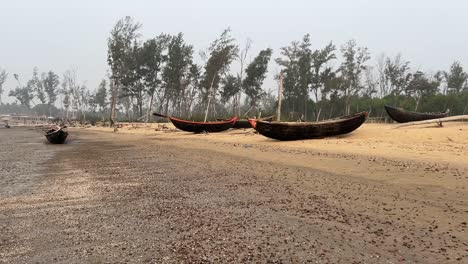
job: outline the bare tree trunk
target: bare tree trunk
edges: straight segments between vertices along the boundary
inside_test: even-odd
[[[419,107],[420,100],[422,96],[418,97],[418,99],[416,101],[416,102],[415,110],[413,111],[417,111],[418,109],[418,105]]]
[[[320,116],[322,108],[321,110],[321,107],[318,111],[316,121],[319,121]]]
[[[307,99],[308,95],[307,97],[307,91],[306,94],[304,96],[304,121],[307,120]]]
[[[319,119],[321,109],[319,109],[318,95],[318,91],[317,89],[319,88],[315,89],[315,109],[316,121],[320,120]]]
[[[147,122],[150,122],[151,118],[152,107],[153,105],[154,95],[154,91],[151,95],[148,107],[147,116]]]
[[[247,39],[243,50],[241,52],[239,57],[240,61],[240,68],[239,81],[242,89],[242,87],[243,78],[244,70],[244,66],[248,52],[250,49],[252,42],[250,39]],[[241,112],[241,98],[242,90],[241,88],[240,90],[236,96],[237,98],[237,116],[240,116]]]
[[[113,94],[111,98],[111,102],[110,117],[110,126],[113,127],[115,123],[115,116],[116,100],[115,91],[113,91]]]
[[[208,101],[206,110],[204,120],[204,122],[206,122],[208,115],[209,108],[211,100],[211,96],[213,85],[216,75],[215,73],[211,82],[209,91],[208,92]]]
[[[277,117],[277,121],[280,121],[281,119],[281,111],[282,101],[283,83],[283,71],[281,71],[280,74],[279,84],[278,93],[278,100]]]

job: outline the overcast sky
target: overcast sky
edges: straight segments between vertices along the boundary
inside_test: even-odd
[[[112,27],[118,19],[128,15],[143,24],[142,35],[143,39],[154,37],[162,32],[175,34],[182,31],[187,42],[193,44],[197,55],[199,50],[205,49],[226,27],[231,27],[234,37],[242,44],[248,37],[253,40],[251,56],[268,47],[274,49],[274,58],[279,57],[279,48],[301,38],[306,33],[310,34],[314,48],[320,48],[331,40],[339,46],[351,38],[356,39],[358,45],[367,46],[372,54],[372,64],[381,52],[392,56],[400,52],[406,60],[411,61],[412,70],[435,71],[448,68],[454,60],[460,61],[468,69],[468,1],[460,0],[326,0],[290,0],[286,1],[264,0],[185,0],[149,1],[91,0],[72,1],[58,0],[15,0],[11,1],[1,1],[0,16],[0,68],[6,69],[10,76],[5,85],[7,91],[17,86],[12,73],[18,73],[23,82],[30,78],[33,67],[37,66],[41,72],[52,70],[61,76],[66,69],[75,68],[81,81],[86,81],[89,88],[94,89],[105,75],[108,68],[106,60],[107,52],[106,40]],[[276,89],[272,76],[280,69],[272,62],[264,89]]]

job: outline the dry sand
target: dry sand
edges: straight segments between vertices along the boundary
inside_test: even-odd
[[[10,132],[1,130],[0,156],[0,261],[8,263],[152,262],[156,263],[205,262],[279,262],[293,263],[310,261],[317,263],[468,263],[468,123],[446,123],[442,129],[433,126],[391,129],[392,125],[367,124],[349,135],[328,139],[286,142],[274,141],[253,133],[252,129],[231,131],[217,134],[193,134],[165,129],[157,132],[154,127],[136,129],[125,127],[115,132],[106,128],[70,129],[70,144],[59,146],[48,145],[32,131],[16,129],[13,140]],[[8,144],[3,140],[9,134]]]

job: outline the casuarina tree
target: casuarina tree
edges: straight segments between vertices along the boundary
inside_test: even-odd
[[[246,76],[244,80],[242,85],[245,93],[250,99],[250,104],[251,108],[257,108],[257,104],[261,98],[264,94],[262,87],[263,82],[266,77],[268,66],[272,53],[272,49],[268,48],[259,52],[259,53],[250,64],[246,67]]]
[[[228,72],[230,64],[236,57],[238,53],[238,47],[234,39],[230,36],[231,31],[228,27],[228,29],[224,30],[220,37],[214,41],[211,45],[209,49],[209,57],[206,63],[205,68],[205,72],[202,84],[206,101],[205,122],[208,116],[209,106],[210,108],[211,100],[216,100],[215,96],[217,92],[221,78],[221,76]]]
[[[45,94],[47,98],[47,102],[49,109],[49,115],[51,111],[51,107],[56,103],[54,102],[57,100],[58,88],[58,87],[60,83],[58,75],[51,71],[49,71],[42,80],[42,86],[44,90]]]
[[[112,88],[110,92],[111,96],[111,107],[110,120],[112,126],[116,120],[114,120],[115,114],[115,109],[120,89],[124,81],[128,76],[130,69],[128,62],[128,58],[132,51],[135,42],[139,35],[138,31],[141,27],[141,24],[133,21],[131,17],[127,16],[127,17],[120,19],[115,25],[111,32],[107,42],[108,48],[108,56],[107,61],[110,67],[112,75],[110,76],[113,83],[110,87]]]
[[[351,97],[357,95],[362,87],[361,82],[361,76],[367,67],[365,63],[370,59],[370,56],[367,47],[357,47],[357,44],[355,40],[349,40],[341,49],[342,54],[343,58],[343,61],[339,69],[342,77],[345,81],[345,85],[343,88],[343,92],[345,99],[345,114],[350,114],[350,103]]]

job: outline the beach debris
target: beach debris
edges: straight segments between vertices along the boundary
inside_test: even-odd
[[[157,124],[157,128],[156,126],[155,131],[167,130],[170,128],[165,124]]]

